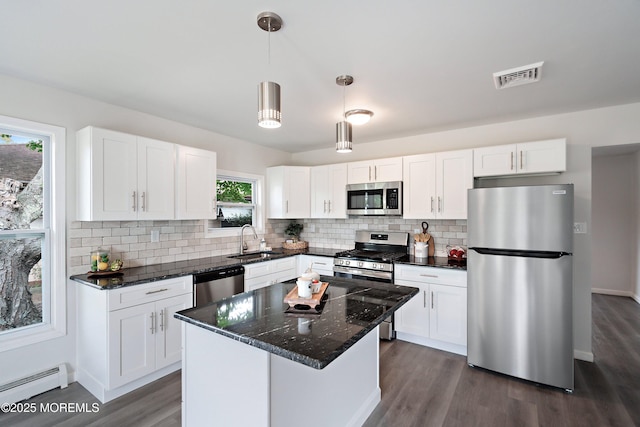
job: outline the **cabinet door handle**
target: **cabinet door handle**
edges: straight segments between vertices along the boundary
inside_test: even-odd
[[[514,154],[513,150],[510,154],[510,170],[513,170],[514,168]]]
[[[367,167],[369,168],[369,181],[371,181],[371,166]]]
[[[434,213],[434,198],[435,197],[431,196],[431,212]]]
[[[136,201],[137,203],[136,191],[133,191],[132,197],[133,199],[132,209],[135,213],[136,209]]]
[[[287,199],[285,202],[285,213],[288,213],[289,211],[289,203]]]
[[[328,213],[331,213],[331,200],[329,200],[328,203]]]
[[[161,332],[164,331],[164,310],[163,308],[160,312],[159,317],[160,315],[160,330]]]
[[[440,196],[438,196],[438,212],[442,212],[442,201]]]
[[[421,277],[437,278],[439,277],[438,275],[426,274],[420,274]]]
[[[432,290],[431,293],[431,309],[434,309],[434,294]]]
[[[314,260],[313,264],[320,265],[327,265],[327,263],[325,262],[315,262]]]
[[[155,332],[154,328],[155,320],[155,312],[152,312],[150,316],[151,320],[151,326],[150,331],[151,329],[151,334],[154,334]]]
[[[377,180],[377,166],[374,166],[374,180],[378,181]]]
[[[147,295],[163,292],[168,290],[168,288],[161,288],[163,289],[153,290],[155,291],[150,291],[146,292],[146,296]]]
[[[145,204],[146,196],[146,192],[142,192],[141,199],[142,197],[142,208],[141,208],[143,212],[146,210],[146,202]]]
[[[423,291],[423,307],[426,308],[427,306],[427,302],[426,291]]]
[[[522,171],[523,167],[523,150],[521,150],[520,153],[520,168]]]
[[[327,213],[327,202],[328,201],[324,200],[324,206],[323,213]]]

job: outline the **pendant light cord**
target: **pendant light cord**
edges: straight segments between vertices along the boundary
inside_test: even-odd
[[[346,84],[347,83],[343,84],[343,121],[346,121]]]
[[[268,66],[270,66],[270,49],[271,51],[270,43],[271,25],[271,18],[268,18],[268,24],[267,22],[268,28]]]

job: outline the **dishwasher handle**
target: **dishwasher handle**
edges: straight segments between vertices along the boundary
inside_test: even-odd
[[[240,275],[244,275],[246,269],[242,266],[233,266],[235,267],[224,268],[216,270],[201,273],[197,273],[193,275],[194,284],[203,283],[226,278]]]

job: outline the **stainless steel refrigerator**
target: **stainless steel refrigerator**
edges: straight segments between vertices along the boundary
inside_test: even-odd
[[[468,364],[542,384],[558,387],[571,391],[574,386],[573,357],[572,297],[573,208],[573,184],[470,189],[468,193],[468,256],[467,260],[468,282]]]

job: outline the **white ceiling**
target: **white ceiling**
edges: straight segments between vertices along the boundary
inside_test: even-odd
[[[334,82],[338,75],[351,74],[356,81],[346,89],[346,109],[365,108],[376,112],[370,124],[354,128],[354,151],[358,143],[474,125],[640,101],[640,0],[539,0],[524,2],[509,0],[456,1],[418,0],[392,1],[372,0],[272,1],[160,0],[0,0],[3,21],[0,27],[0,73],[19,77],[292,153],[335,145],[335,123],[341,120],[344,90]],[[281,84],[283,127],[271,131],[257,126],[257,83],[269,79]],[[491,73],[544,60],[541,82],[498,91],[494,87]],[[283,29],[271,35],[271,59],[268,65],[268,34],[257,27],[256,16],[262,11],[273,11],[283,17]]]

